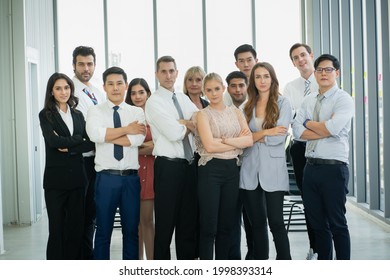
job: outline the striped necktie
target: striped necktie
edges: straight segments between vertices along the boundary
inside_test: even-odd
[[[317,100],[313,111],[313,115],[312,120],[318,122],[319,120],[319,114],[322,104],[322,102],[325,97],[323,94],[318,94],[316,98],[317,98]],[[306,150],[310,152],[314,152],[315,148],[317,144],[318,140],[311,140],[307,142]]]
[[[305,83],[304,96],[307,96],[310,92],[310,86],[311,82],[309,80],[305,80]]]
[[[90,98],[94,105],[97,105],[98,103],[98,102],[95,96],[92,92],[89,92],[87,88],[84,88],[83,91],[86,95]]]

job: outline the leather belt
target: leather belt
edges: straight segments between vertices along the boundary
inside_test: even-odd
[[[306,164],[307,163],[311,165],[346,165],[346,163],[342,161],[332,159],[328,159],[312,158],[307,158]]]
[[[162,156],[158,156],[158,157],[163,159],[166,160],[176,162],[185,163],[189,164],[187,163],[191,164],[185,159],[179,158],[173,158]]]
[[[307,142],[295,140],[293,140],[294,145],[295,144],[299,144],[305,146],[306,146],[306,144]]]
[[[113,175],[124,176],[126,176],[136,174],[138,173],[138,170],[133,169],[121,170],[105,169],[106,170],[102,170],[101,172]]]

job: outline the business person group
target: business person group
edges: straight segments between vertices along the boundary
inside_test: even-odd
[[[183,92],[175,90],[178,71],[177,63],[172,56],[162,56],[156,61],[155,75],[160,85],[153,94],[144,78],[137,77],[129,81],[124,69],[114,66],[105,70],[102,77],[104,94],[90,81],[95,72],[96,56],[92,47],[78,46],[73,53],[73,79],[62,73],[55,73],[48,79],[44,107],[39,115],[46,151],[46,160],[43,185],[49,223],[49,236],[47,246],[47,259],[57,260],[74,259],[109,260],[111,240],[116,216],[120,215],[122,235],[122,258],[132,260],[145,259],[170,260],[173,235],[175,244],[175,258],[179,260],[235,260],[239,259],[260,260],[269,259],[269,230],[272,235],[277,260],[291,260],[290,245],[283,217],[284,195],[290,191],[286,158],[286,141],[290,131],[294,132],[290,151],[297,182],[304,203],[308,234],[308,260],[350,259],[351,247],[345,208],[348,180],[349,131],[354,113],[353,97],[338,87],[337,80],[340,70],[340,60],[329,54],[324,54],[315,59],[310,47],[298,42],[290,48],[289,57],[301,76],[287,84],[282,94],[275,69],[269,62],[259,62],[254,48],[247,44],[239,46],[234,52],[236,71],[232,71],[224,80],[218,73],[207,73],[199,66],[189,67],[183,79]],[[243,226],[248,254],[241,256],[241,227]]]

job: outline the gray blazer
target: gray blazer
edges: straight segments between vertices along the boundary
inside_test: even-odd
[[[242,158],[242,164],[240,172],[240,188],[247,190],[255,190],[259,183],[263,190],[268,192],[279,191],[289,191],[289,181],[286,161],[285,144],[286,136],[265,136],[265,143],[255,142],[253,146],[245,149]],[[277,126],[282,125],[288,128],[292,120],[292,107],[289,99],[283,96],[279,96],[278,101],[278,106],[280,111],[279,118],[277,122]],[[256,127],[255,117],[256,113],[254,109],[252,118],[249,123],[249,127],[252,132],[256,132],[261,130]]]

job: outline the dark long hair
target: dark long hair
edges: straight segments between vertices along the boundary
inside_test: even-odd
[[[57,80],[64,79],[70,87],[71,91],[70,96],[67,102],[67,103],[71,109],[74,109],[78,104],[78,99],[74,94],[75,87],[74,86],[73,82],[66,74],[55,72],[56,73],[52,74],[47,83],[44,107],[47,111],[48,115],[55,113],[57,110],[56,105],[57,107],[57,102],[54,97],[52,91],[55,84]]]
[[[151,91],[148,84],[145,79],[141,78],[134,78],[129,84],[125,100],[126,103],[134,106],[134,104],[131,99],[131,95],[132,87],[136,85],[138,85],[142,86],[145,90],[147,94],[148,97],[150,97],[151,93]]]
[[[270,88],[269,99],[266,106],[265,114],[265,118],[262,127],[263,129],[267,129],[275,127],[279,116],[279,108],[277,103],[279,95],[279,83],[274,69],[272,65],[266,62],[260,62],[255,65],[252,69],[248,89],[248,100],[244,108],[245,115],[248,122],[251,120],[254,108],[256,107],[256,104],[260,97],[259,92],[255,85],[255,80],[254,73],[256,69],[261,67],[266,69],[269,73],[271,78],[271,84]]]

